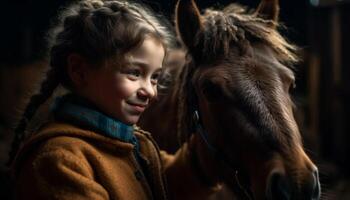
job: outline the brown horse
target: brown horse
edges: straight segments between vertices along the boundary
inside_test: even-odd
[[[149,130],[157,135],[176,130],[181,133],[190,133],[194,139],[195,147],[194,151],[198,154],[198,162],[205,173],[204,180],[215,181],[222,181],[234,190],[238,197],[243,199],[294,200],[308,200],[320,198],[320,186],[317,168],[304,152],[298,127],[293,116],[293,103],[290,98],[289,89],[294,85],[294,74],[290,67],[297,59],[294,52],[296,48],[288,42],[277,32],[279,8],[277,0],[262,0],[255,12],[248,13],[244,7],[232,4],[221,10],[207,9],[202,16],[193,0],[180,0],[177,5],[176,14],[176,21],[177,31],[188,50],[187,60],[171,93],[160,101],[166,101],[171,104],[163,103],[154,110],[159,113],[151,118],[153,125],[163,124],[167,126],[160,129],[163,133],[157,133],[157,129]],[[173,115],[164,116],[158,114],[170,107]],[[140,125],[148,123],[145,115]],[[170,116],[171,122],[163,123]]]

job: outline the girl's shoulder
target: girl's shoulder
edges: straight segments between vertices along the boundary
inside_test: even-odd
[[[69,155],[71,154],[82,158],[88,155],[93,155],[106,154],[118,151],[121,153],[125,153],[132,152],[133,145],[109,138],[95,132],[83,129],[69,124],[54,122],[45,125],[36,133],[26,140],[20,149],[15,159],[14,165],[17,165],[30,156],[40,157],[44,155],[46,156],[51,155],[62,155],[64,154]]]

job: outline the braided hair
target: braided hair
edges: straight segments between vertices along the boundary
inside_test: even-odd
[[[73,53],[76,53],[82,56],[95,67],[102,63],[107,59],[123,55],[131,50],[140,46],[147,36],[153,37],[161,42],[165,49],[171,45],[172,41],[172,35],[169,31],[169,27],[164,18],[157,16],[149,9],[146,6],[139,3],[121,0],[104,1],[100,0],[82,0],[65,8],[60,15],[58,25],[53,28],[49,33],[50,52],[49,50],[50,67],[45,78],[41,84],[39,92],[31,97],[27,106],[15,130],[15,136],[12,145],[9,157],[8,165],[11,164],[22,142],[26,136],[26,129],[29,122],[33,117],[41,104],[45,103],[55,90],[60,84],[67,89],[75,89],[68,75],[67,68],[67,57]]]

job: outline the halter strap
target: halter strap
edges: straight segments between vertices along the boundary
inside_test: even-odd
[[[190,112],[192,113],[192,123],[191,132],[198,133],[200,137],[204,142],[207,148],[214,158],[223,163],[229,170],[233,172],[234,181],[238,188],[239,189],[235,192],[239,192],[240,197],[246,197],[246,199],[251,200],[254,198],[250,190],[245,187],[241,183],[239,179],[239,168],[234,164],[230,161],[229,157],[214,146],[209,140],[208,134],[203,127],[200,116],[199,110],[198,97],[195,89],[191,81],[187,81],[185,87],[187,87],[189,96],[187,102],[189,105]],[[194,75],[194,69],[190,67],[186,78],[190,80],[190,75]]]
[[[212,145],[209,140],[207,132],[204,129],[201,123],[199,112],[198,110],[194,110],[193,117],[196,133],[199,133],[200,137],[204,142],[206,146],[212,156],[223,163],[229,170],[234,172],[234,178],[237,185],[241,191],[247,198],[247,199],[252,200],[252,196],[250,190],[247,190],[241,183],[238,176],[239,170],[237,166],[233,163],[230,160],[227,155],[223,153]]]
[[[195,122],[196,132],[199,133],[200,136],[206,145],[209,151],[213,156],[219,160],[223,161],[224,164],[228,166],[231,170],[237,172],[238,174],[238,167],[233,164],[228,158],[226,155],[221,152],[210,143],[209,140],[207,132],[206,132],[201,124],[198,110],[195,110],[193,116]]]

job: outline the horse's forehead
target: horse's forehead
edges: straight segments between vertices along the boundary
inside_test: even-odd
[[[275,54],[272,49],[267,46],[263,44],[253,44],[250,55],[246,56],[241,56],[234,52],[228,57],[220,61],[199,67],[200,68],[195,75],[195,80],[211,79],[220,84],[227,86],[228,83],[232,85],[233,83],[237,88],[240,84],[246,83],[246,81],[256,81],[271,82],[271,84],[278,84],[279,81],[276,82],[276,80],[293,80],[295,79],[293,71],[278,61]]]
[[[286,68],[285,66],[281,64],[279,60],[278,60],[275,52],[269,46],[259,43],[253,45],[254,58],[260,62],[268,64],[274,66],[274,67],[279,69],[282,68]]]

